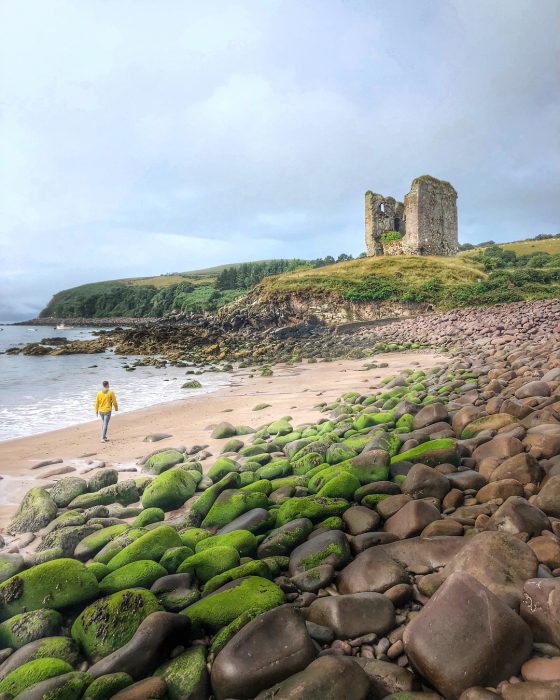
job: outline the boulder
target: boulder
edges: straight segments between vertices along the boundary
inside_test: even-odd
[[[330,564],[336,569],[340,569],[350,560],[351,554],[348,541],[344,533],[339,530],[329,530],[310,539],[295,548],[290,555],[289,572],[291,576],[304,572],[321,564]]]
[[[550,523],[548,518],[544,512],[535,506],[528,503],[525,498],[518,496],[511,496],[505,501],[491,517],[486,527],[487,530],[497,530],[513,534],[518,534],[524,532],[532,537],[538,535],[544,530],[550,530]]]
[[[381,594],[372,592],[363,592],[345,595],[331,596],[319,598],[312,602],[307,613],[307,619],[316,624],[330,628],[338,639],[346,639],[372,633],[383,637],[395,624],[395,613],[393,605],[387,597]]]
[[[25,495],[14,517],[10,523],[7,529],[10,534],[16,534],[24,532],[36,532],[47,525],[52,520],[56,517],[58,508],[55,502],[51,496],[45,489],[39,488],[32,488]]]
[[[548,643],[560,647],[560,578],[533,578],[525,581],[520,607],[520,613],[523,619],[527,622],[533,633],[535,641]]]
[[[400,539],[406,539],[414,536],[420,534],[425,527],[432,522],[440,519],[441,515],[438,509],[432,504],[426,501],[419,500],[417,501],[412,501],[403,506],[399,511],[385,522],[384,531],[397,535]]]
[[[560,475],[550,477],[544,485],[533,501],[535,505],[548,515],[556,518],[560,517]]]
[[[372,592],[383,593],[390,588],[400,583],[409,583],[409,577],[404,567],[392,558],[380,547],[371,547],[360,554],[340,572],[338,579],[338,591],[344,594],[364,592]]]
[[[442,500],[451,487],[449,479],[444,475],[425,465],[420,463],[414,465],[410,470],[401,486],[401,491],[415,499],[431,497]]]
[[[191,700],[207,700],[209,693],[209,680],[206,659],[206,648],[201,645],[194,645],[165,663],[155,671],[154,677],[162,678],[165,682],[167,690],[167,696],[169,700],[183,700],[187,698]]]

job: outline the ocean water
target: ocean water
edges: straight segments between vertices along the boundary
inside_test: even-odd
[[[107,379],[117,396],[120,411],[125,412],[216,390],[230,383],[230,375],[219,372],[208,372],[196,377],[203,384],[203,389],[193,390],[181,389],[181,385],[191,377],[186,375],[187,368],[169,368],[139,367],[129,373],[122,366],[131,363],[138,357],[116,355],[111,352],[96,354],[49,356],[38,357],[0,354],[0,440],[22,437],[73,425],[95,419],[94,406],[95,396],[103,380]],[[51,327],[0,326],[0,353],[8,348],[38,341],[46,337],[65,337],[70,340],[91,338],[93,329],[83,328],[56,330]]]

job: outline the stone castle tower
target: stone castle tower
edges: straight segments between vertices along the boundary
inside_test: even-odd
[[[456,255],[458,248],[457,193],[450,183],[427,175],[416,178],[412,183],[410,191],[404,198],[404,203],[396,201],[393,197],[387,197],[368,191],[365,196],[365,237],[368,256],[391,255],[432,255],[447,256]]]

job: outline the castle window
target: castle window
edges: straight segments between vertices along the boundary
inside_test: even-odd
[[[384,213],[385,211],[384,203],[380,203],[378,208],[379,210],[379,212]]]
[[[395,217],[394,222],[394,230],[396,231],[400,231],[401,220],[397,217]]]

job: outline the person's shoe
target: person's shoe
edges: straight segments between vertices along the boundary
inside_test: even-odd
[[[104,439],[104,442],[109,442],[109,440],[106,436]]]

